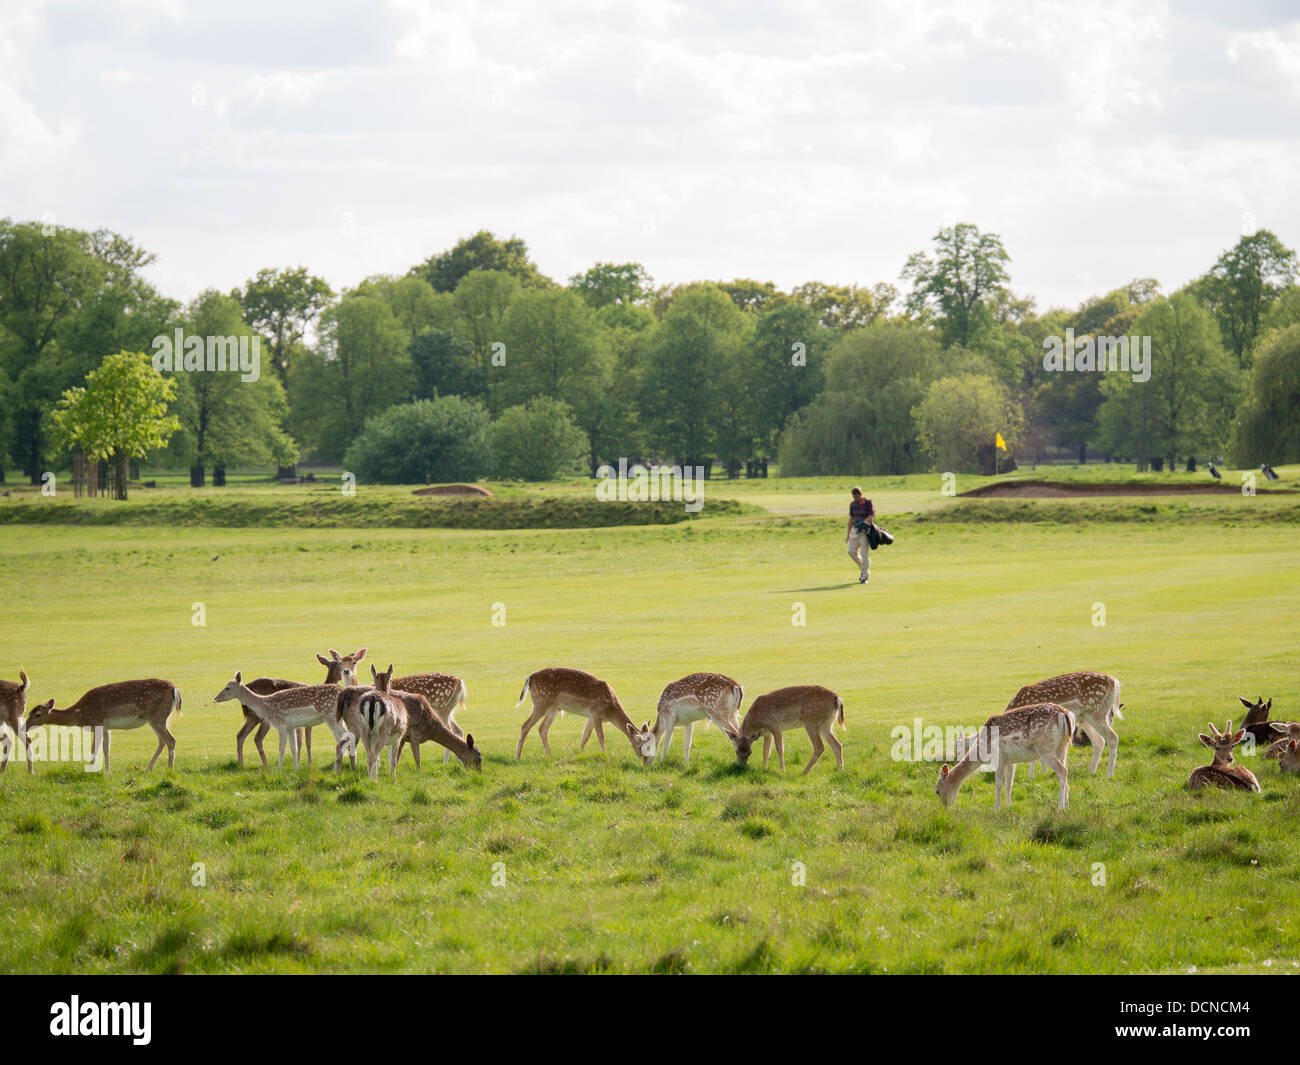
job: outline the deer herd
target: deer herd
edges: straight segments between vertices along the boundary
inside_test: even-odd
[[[454,718],[467,710],[466,682],[449,673],[430,672],[394,677],[392,664],[383,672],[370,665],[372,684],[358,684],[357,670],[368,650],[315,656],[327,672],[324,681],[315,685],[266,676],[245,682],[238,671],[213,699],[240,703],[244,718],[236,737],[236,761],[242,767],[244,742],[251,733],[264,769],[269,766],[262,740],[274,728],[279,740],[278,768],[283,769],[286,747],[297,769],[302,751],[311,765],[311,729],[323,724],[335,739],[335,771],[347,756],[355,769],[357,743],[365,747],[368,776],[376,780],[384,751],[392,774],[408,744],[418,771],[421,744],[431,740],[468,767],[482,770],[482,752]],[[732,744],[737,762],[744,766],[762,737],[764,768],[774,746],[782,772],[785,768],[783,733],[802,725],[813,747],[802,773],[810,773],[828,746],[841,770],[844,750],[833,729],[846,728],[843,699],[819,684],[785,687],[756,697],[742,719],[743,686],[721,673],[696,672],[668,684],[659,698],[655,722],[636,726],[607,682],[579,669],[550,667],[528,675],[515,708],[532,701],[514,753],[517,760],[533,727],[549,757],[549,729],[565,711],[585,718],[579,751],[594,733],[603,752],[606,726],[623,735],[644,766],[665,759],[676,727],[682,726],[683,765],[689,763],[695,723],[714,724]],[[1067,808],[1069,794],[1067,759],[1071,745],[1087,741],[1093,748],[1090,773],[1107,757],[1107,778],[1115,773],[1119,738],[1113,722],[1122,718],[1119,680],[1104,673],[1079,670],[1025,686],[977,732],[956,737],[954,764],[942,764],[935,791],[947,807],[968,777],[985,768],[995,772],[995,809],[1010,798],[1017,764],[1042,762],[1058,779],[1058,810]],[[92,728],[92,761],[102,741],[103,769],[108,772],[111,732],[149,725],[159,739],[149,770],[166,748],[169,768],[174,767],[176,741],[167,724],[172,713],[181,714],[181,693],[173,683],[156,678],[112,683],[93,688],[68,707],[56,710],[53,699],[27,708],[28,674],[19,669],[19,682],[0,680],[0,772],[5,772],[15,741],[24,746],[29,774],[33,772],[31,731],[47,724]],[[1215,727],[1198,739],[1214,751],[1211,763],[1194,768],[1186,784],[1191,790],[1214,787],[1260,792],[1256,775],[1233,759],[1241,743],[1266,747],[1264,758],[1276,760],[1282,774],[1300,774],[1300,722],[1270,721],[1272,701],[1240,699],[1247,712],[1240,729]]]

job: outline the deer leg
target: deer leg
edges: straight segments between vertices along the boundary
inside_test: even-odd
[[[1064,811],[1068,804],[1069,791],[1068,784],[1068,772],[1064,762],[1056,758],[1043,758],[1045,766],[1056,774],[1059,782],[1058,799],[1058,811]]]
[[[100,743],[101,731],[98,727],[91,729],[91,765],[95,762]]]
[[[545,751],[548,756],[552,756],[548,740],[549,730],[555,719],[555,715],[547,714],[540,722],[538,728],[539,737],[541,740]]]
[[[689,765],[689,757],[691,746],[694,722],[688,722],[683,727],[683,732],[684,766]]]
[[[1008,805],[1010,804],[1013,785],[1017,767],[1017,763],[1008,763],[1006,767],[1004,779],[1005,783],[1005,799]]]
[[[837,769],[843,770],[843,750],[842,743],[833,735],[833,724],[827,724],[821,734],[831,749],[835,757],[837,764]]]
[[[284,766],[284,759],[286,747],[287,733],[286,729],[278,728],[279,746],[279,753],[278,770],[282,771]]]
[[[1099,729],[1108,748],[1108,758],[1107,777],[1113,777],[1117,760],[1118,748],[1118,735],[1109,719],[1104,719]]]
[[[249,734],[260,725],[265,728],[264,724],[245,706],[242,710],[244,714],[241,726],[236,735],[237,765],[242,768],[244,764],[243,751],[244,742]]]
[[[780,769],[783,774],[785,771],[783,743],[783,733],[779,728],[773,730],[771,733],[778,758]]]
[[[103,741],[104,771],[106,774],[110,772],[109,757],[111,738],[111,731],[105,727],[103,730]]]
[[[311,742],[312,730],[312,726],[308,726],[303,730],[305,739],[306,749],[306,759],[308,767],[312,765]],[[302,738],[299,742],[301,748],[302,742]]]
[[[148,765],[146,770],[151,772],[165,746],[169,752],[169,769],[174,767],[174,745],[175,741],[164,723],[161,727],[154,724],[154,730],[158,738],[158,747]]]
[[[763,768],[766,769],[769,759],[773,743],[771,733],[766,733],[763,737]]]
[[[583,750],[593,730],[593,723],[591,719],[586,720],[581,737],[579,751]]]
[[[515,756],[517,760],[520,758],[525,739],[531,728],[542,721],[546,715],[546,710],[534,703],[533,710],[525,721],[522,726]],[[541,731],[539,726],[539,736]]]
[[[1099,731],[1090,721],[1080,720],[1079,725],[1089,737],[1093,750],[1093,754],[1089,770],[1090,774],[1096,772],[1100,762],[1106,742]]]
[[[663,762],[666,757],[672,740],[675,724],[671,721],[667,723],[662,739],[659,743],[658,756],[658,761]],[[658,727],[656,731],[658,734]]]
[[[0,762],[0,773],[5,772],[13,743],[10,738],[5,726],[0,724]]]
[[[264,749],[264,739],[272,727],[264,721],[259,721],[257,730],[254,734],[254,742],[262,762],[262,768],[265,769],[269,768],[269,762]]]
[[[805,728],[813,744],[813,754],[803,770],[803,775],[807,775],[812,769],[823,753],[825,746],[819,733],[815,728],[809,726]]]
[[[420,744],[417,742],[411,742],[410,745],[417,772],[421,767],[420,754]],[[450,749],[446,752],[450,755]]]
[[[598,719],[592,719],[593,727],[599,743],[602,753],[606,752],[605,740],[603,731],[603,727],[601,723]]]
[[[459,737],[464,734],[454,722],[454,714],[457,709],[463,709],[465,704],[462,700],[458,705],[449,712],[447,718],[447,724],[449,729]],[[450,748],[444,749],[443,763],[446,764],[450,759],[452,753]]]

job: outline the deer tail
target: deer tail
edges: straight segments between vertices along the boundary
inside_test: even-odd
[[[21,690],[25,692],[29,689],[30,684],[28,676],[23,668],[20,667],[19,673],[21,680]]]
[[[528,694],[532,678],[531,673],[525,682],[518,701],[513,709],[517,709],[524,701]]]
[[[182,696],[179,688],[173,686],[173,709],[178,716],[182,713]]]
[[[847,726],[845,722],[844,707],[843,701],[841,697],[837,696],[836,699],[838,715],[838,722],[841,728],[845,731],[847,731]]]

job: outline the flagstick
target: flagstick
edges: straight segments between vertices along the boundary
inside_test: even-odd
[[[995,476],[999,476],[999,461],[1000,457],[998,454],[998,448],[995,435]]]

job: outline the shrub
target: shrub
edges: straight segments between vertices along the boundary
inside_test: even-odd
[[[426,477],[435,482],[472,481],[491,472],[493,455],[489,438],[490,417],[479,401],[447,395],[433,400],[422,400],[390,408],[367,422],[361,434],[347,451],[345,463],[361,482],[396,484],[424,483]]]
[[[497,464],[496,473],[499,478],[542,481],[586,473],[587,437],[574,421],[567,405],[550,397],[538,397],[523,405],[512,406],[503,411],[491,428],[491,441]]]

